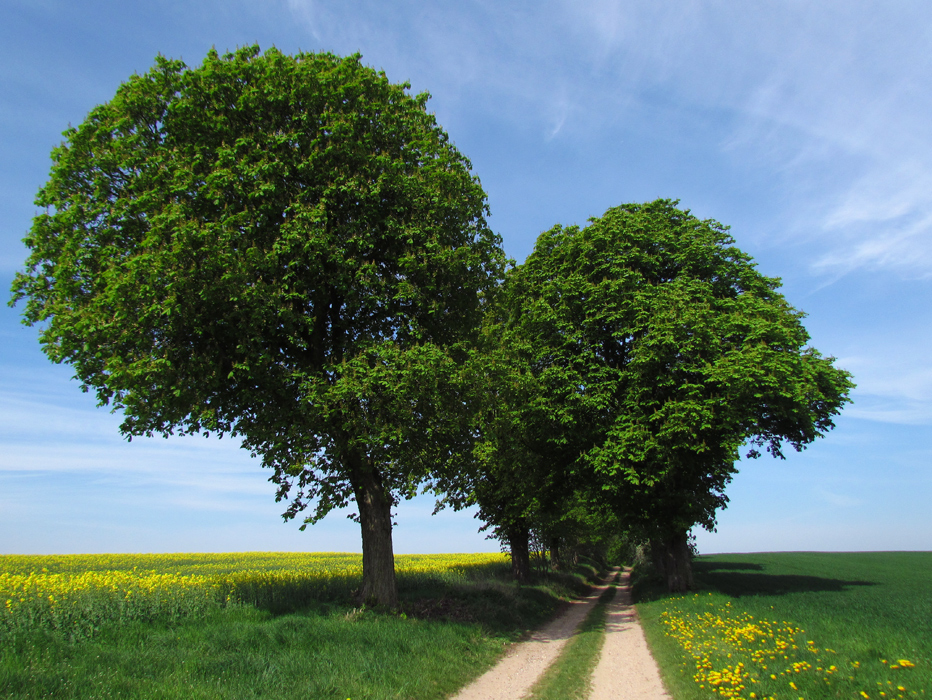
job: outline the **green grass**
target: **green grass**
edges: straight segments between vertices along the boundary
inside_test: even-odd
[[[535,585],[518,587],[504,580],[505,569],[491,567],[484,576],[462,577],[420,576],[400,580],[401,611],[370,610],[355,607],[351,599],[338,597],[284,608],[264,609],[242,604],[212,610],[205,615],[169,620],[103,625],[92,638],[72,641],[48,629],[37,629],[0,645],[0,698],[273,698],[277,700],[320,698],[444,698],[493,664],[509,642],[550,619],[566,600],[584,591],[594,569],[581,569],[574,575],[542,576]]]
[[[532,700],[584,700],[588,697],[592,673],[598,661],[605,637],[605,627],[607,606],[613,599],[617,590],[617,575],[612,583],[600,597],[598,602],[589,613],[577,632],[567,643],[559,657],[546,671],[532,689],[528,697]]]
[[[884,553],[792,553],[701,556],[694,563],[697,591],[684,596],[665,596],[640,580],[635,589],[640,617],[669,689],[677,700],[730,697],[787,699],[924,697],[932,687],[932,552],[892,552]],[[911,668],[894,668],[902,658],[916,665]]]
[[[216,613],[196,622],[188,620],[176,626],[133,624],[103,633],[92,642],[72,646],[52,639],[33,644],[14,659],[4,659],[2,695],[12,698],[60,697],[65,698],[337,698],[442,697],[469,676],[473,664],[487,665],[498,650],[482,634],[479,628],[395,618],[376,614],[347,615],[343,610],[274,616],[254,609],[244,608]]]

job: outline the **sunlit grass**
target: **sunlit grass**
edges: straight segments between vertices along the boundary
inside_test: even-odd
[[[827,698],[913,698],[925,696],[932,674],[932,553],[815,554],[805,553],[700,557],[695,564],[699,593],[661,598],[638,606],[648,637],[664,671],[666,682],[678,700],[706,698],[804,700]]]
[[[399,610],[369,609],[354,602],[352,591],[360,584],[360,555],[247,553],[222,555],[108,555],[73,557],[2,557],[9,603],[7,637],[0,641],[0,697],[27,700],[42,698],[221,699],[275,698],[279,700],[447,697],[493,664],[510,642],[547,621],[565,601],[583,592],[596,570],[587,566],[572,574],[544,574],[532,585],[518,586],[511,582],[508,558],[495,554],[396,556],[399,584]],[[76,618],[86,633],[77,636],[63,623]]]
[[[247,604],[275,612],[294,610],[313,601],[346,599],[361,583],[361,555],[333,553],[235,553],[231,554],[62,555],[58,556],[0,556],[0,640],[43,627],[74,639],[89,636],[107,624],[135,621],[172,620],[199,615],[233,604]],[[399,586],[422,585],[434,579],[452,583],[508,566],[502,554],[446,554],[442,555],[401,555],[395,558]]]

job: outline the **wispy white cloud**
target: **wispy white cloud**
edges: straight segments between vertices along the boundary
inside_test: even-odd
[[[879,222],[873,226],[874,232],[844,236],[842,241],[834,241],[834,247],[816,258],[811,266],[817,272],[825,272],[837,280],[839,276],[858,269],[877,270],[889,270],[908,278],[932,278],[932,208],[921,220],[901,227],[883,225]]]
[[[731,115],[731,135],[722,141],[722,149],[739,151],[742,162],[760,161],[782,179],[792,208],[790,228],[798,231],[794,245],[819,250],[812,268],[821,274],[835,275],[861,268],[886,270],[909,277],[932,275],[932,165],[932,94],[925,88],[932,78],[926,28],[930,10],[917,2],[883,9],[873,2],[756,4],[736,7],[731,3],[681,3],[673,10],[655,3],[603,1],[568,10],[578,34],[591,47],[592,61],[615,67],[616,85],[635,93],[661,90],[665,98],[684,108],[715,109]],[[820,236],[813,240],[813,223]]]
[[[823,228],[832,247],[814,260],[813,269],[831,274],[843,274],[859,268],[892,270],[906,277],[926,278],[932,276],[932,153],[929,162],[924,164],[913,158],[871,170],[851,185],[847,192],[843,193],[837,206],[827,212]]]
[[[348,21],[348,14],[332,12],[326,4],[309,0],[287,0],[289,10],[322,47],[345,53],[365,47],[363,62],[385,70],[392,81],[410,80],[415,91],[427,89],[438,98],[432,105],[445,127],[454,131],[472,115],[483,113],[499,121],[517,122],[538,133],[543,142],[560,133],[568,118],[581,112],[580,106],[591,101],[591,77],[577,74],[577,62],[573,59],[579,42],[567,36],[566,27],[559,22],[559,3],[551,2],[532,8],[477,2],[442,7],[417,3],[401,3],[387,6],[382,3],[361,3],[356,12],[367,21]]]
[[[925,425],[932,424],[932,407],[926,402],[919,402],[896,400],[880,400],[869,398],[856,400],[855,405],[845,409],[846,416],[870,421],[900,425]]]
[[[916,357],[915,347],[910,343],[905,343],[900,347],[885,343],[875,343],[869,355],[856,356],[840,358],[836,364],[853,372],[857,386],[852,396],[853,403],[844,409],[845,416],[885,423],[912,425],[932,425],[932,367],[926,357]]]
[[[833,506],[843,508],[849,508],[864,505],[863,499],[849,495],[837,493],[823,489],[816,490],[816,497]]]

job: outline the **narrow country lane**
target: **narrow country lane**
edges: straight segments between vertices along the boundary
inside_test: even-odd
[[[571,638],[604,591],[617,574],[617,570],[612,570],[602,583],[593,587],[591,593],[586,597],[571,603],[569,609],[549,624],[536,632],[526,641],[514,645],[498,664],[460,691],[452,700],[517,700],[523,697],[532,687],[542,674],[559,655],[567,641]]]
[[[650,652],[636,612],[631,601],[630,584],[630,569],[624,569],[616,596],[608,606],[606,622],[606,634],[600,658],[592,677],[592,691],[588,700],[665,700],[670,698],[661,681],[658,667]]]

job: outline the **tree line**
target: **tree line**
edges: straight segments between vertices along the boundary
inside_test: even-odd
[[[123,415],[123,435],[231,434],[269,469],[287,518],[303,517],[302,528],[353,502],[363,538],[363,599],[392,606],[397,602],[392,543],[392,508],[422,491],[436,493],[440,507],[476,506],[483,523],[510,548],[516,578],[528,580],[532,537],[559,561],[569,545],[623,534],[650,543],[655,562],[674,591],[690,586],[687,533],[696,525],[713,528],[741,449],[751,457],[801,448],[830,430],[852,387],[851,376],[809,346],[802,315],[779,294],[780,280],[763,276],[718,221],[698,219],[671,199],[613,207],[584,227],[559,225],[541,234],[525,263],[509,261],[489,225],[486,196],[468,161],[427,110],[428,94],[413,95],[354,57],[246,48],[222,56],[212,50],[198,68],[159,56],[152,70],[125,81],[111,101],[95,107],[52,153],[51,174],[35,200],[41,210],[24,240],[31,253],[13,283],[11,304],[25,300],[24,323],[41,325],[40,343],[51,361],[71,364],[84,390]]]

